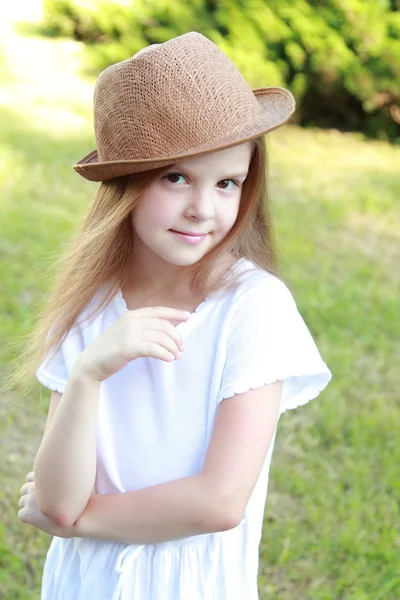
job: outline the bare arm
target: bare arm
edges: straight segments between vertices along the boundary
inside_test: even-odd
[[[180,322],[185,321],[190,317],[190,313],[170,307],[147,307],[127,312],[81,353],[71,372],[67,385],[50,424],[47,428],[34,462],[34,473],[37,504],[42,514],[61,526],[68,527],[76,521],[86,506],[95,484],[96,470],[96,436],[99,396],[101,383],[135,359],[149,356],[169,362],[179,357],[182,340],[180,334],[168,319]]]
[[[190,536],[226,530],[236,527],[241,521],[248,501],[258,478],[276,428],[282,390],[282,380],[233,397],[221,402],[215,421],[213,432],[202,471],[196,475],[135,491],[108,495],[92,495],[85,510],[73,526],[75,536],[101,539],[136,544],[152,544]]]
[[[77,363],[71,375],[54,415],[47,427],[34,462],[34,471],[36,491],[38,505],[42,513],[56,523],[64,525],[75,521],[83,511],[93,490],[96,472],[96,428],[100,382],[81,376],[80,363]]]
[[[215,494],[211,493],[203,477],[199,474],[139,490],[116,494],[92,495],[86,508],[73,526],[74,536],[107,540],[130,544],[152,544],[217,531],[229,529],[235,526],[230,519],[229,513],[223,511],[223,503],[218,502]]]

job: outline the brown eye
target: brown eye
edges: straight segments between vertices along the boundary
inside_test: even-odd
[[[165,176],[165,180],[166,179],[172,183],[177,183],[180,177],[183,177],[183,175],[176,173],[170,173]],[[170,177],[171,178],[178,178],[176,179],[171,181]]]
[[[234,180],[230,179],[226,180],[224,180],[220,181],[218,185],[221,183],[227,183],[231,182],[235,185],[237,186],[237,184]],[[228,189],[230,188],[224,187],[220,188],[223,189]],[[230,189],[232,189],[231,187]]]

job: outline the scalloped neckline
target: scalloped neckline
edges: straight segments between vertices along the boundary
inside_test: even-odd
[[[175,326],[178,329],[183,327],[181,326],[186,326],[195,314],[199,314],[204,307],[209,301],[212,297],[208,296],[200,302],[197,306],[191,313],[191,317],[186,321],[184,321]],[[121,289],[118,289],[117,293],[115,296],[115,298],[119,313],[122,314],[129,311]]]
[[[194,315],[200,314],[208,303],[213,299],[217,297],[221,293],[219,289],[216,293],[203,299],[198,305],[191,313],[191,317],[186,321],[178,323],[175,327],[177,329],[186,329],[189,323],[193,323],[193,319]],[[114,298],[117,306],[118,312],[121,316],[124,313],[129,311],[121,289],[119,288]],[[234,271],[241,268],[242,264],[246,261],[246,258],[242,257],[230,268]]]

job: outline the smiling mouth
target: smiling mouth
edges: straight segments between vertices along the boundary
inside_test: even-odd
[[[184,235],[186,235],[194,237],[201,237],[207,235],[207,233],[200,233],[184,232],[170,229],[172,230],[170,231]]]

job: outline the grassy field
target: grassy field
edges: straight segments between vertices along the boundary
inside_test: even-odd
[[[271,192],[282,272],[332,374],[334,379],[322,395],[305,407],[286,413],[280,423],[272,465],[261,547],[259,587],[261,600],[387,600],[400,598],[399,432],[400,424],[398,381],[400,322],[398,315],[400,283],[400,182],[398,174],[400,150],[381,142],[365,142],[361,136],[287,126],[270,135]],[[72,42],[14,37],[9,39],[7,52],[0,51],[3,101],[0,107],[1,198],[0,307],[1,371],[6,374],[22,337],[31,330],[35,313],[45,299],[47,281],[45,272],[76,227],[96,187],[73,173],[71,165],[94,147],[91,118],[91,84],[79,75],[80,47]],[[2,461],[0,476],[0,600],[38,600],[43,563],[50,539],[47,535],[17,521],[19,490],[30,469],[42,435],[50,392],[34,382],[30,402],[16,405],[0,422],[0,446]],[[33,68],[24,69],[12,47],[17,42],[22,58],[27,52]]]

